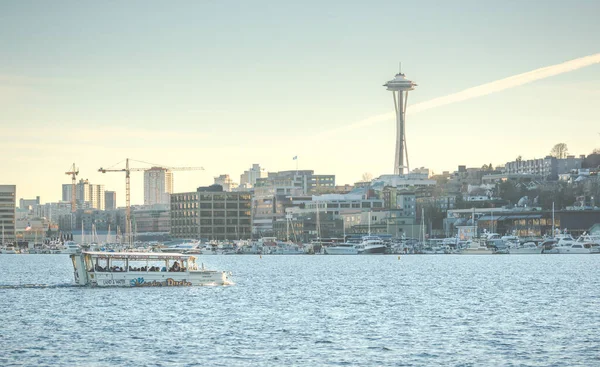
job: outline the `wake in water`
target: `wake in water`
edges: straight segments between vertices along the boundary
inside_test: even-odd
[[[62,288],[81,287],[81,286],[74,284],[68,283],[64,283],[62,284],[0,284],[0,289],[13,289],[34,288],[38,288],[36,289],[45,288]]]

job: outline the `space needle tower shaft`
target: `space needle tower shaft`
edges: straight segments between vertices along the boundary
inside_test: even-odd
[[[401,72],[396,75],[394,79],[387,82],[384,86],[393,93],[396,116],[396,144],[395,153],[394,174],[399,175],[404,173],[405,167],[408,173],[409,168],[405,129],[407,100],[408,98],[408,92],[414,89],[417,85],[417,84],[409,80]]]

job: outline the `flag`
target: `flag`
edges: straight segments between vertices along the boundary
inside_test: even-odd
[[[28,223],[25,229],[27,231],[31,230],[31,226],[29,222]]]
[[[298,156],[294,156],[293,159],[293,160],[297,160]]]

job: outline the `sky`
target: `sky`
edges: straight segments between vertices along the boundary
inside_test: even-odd
[[[74,162],[83,178],[117,192],[118,205],[125,205],[125,174],[99,172],[98,168],[113,166],[127,158],[173,167],[202,166],[204,171],[174,172],[175,192],[186,192],[211,183],[219,174],[230,174],[235,181],[256,162],[267,171],[313,169],[318,174],[335,174],[337,184],[353,184],[366,172],[375,176],[393,173],[395,138],[393,96],[382,85],[397,73],[400,61],[405,75],[419,86],[409,94],[406,131],[410,167],[428,167],[434,172],[453,171],[460,165],[502,164],[519,156],[528,159],[545,157],[555,143],[565,142],[573,155],[588,154],[600,145],[600,63],[484,95],[411,113],[411,106],[529,71],[600,53],[600,1],[378,1],[362,2],[306,1],[214,1],[53,1],[0,1],[0,184],[17,184],[17,198],[41,197],[42,203],[61,200],[61,184],[71,182],[66,173]],[[143,204],[143,173],[131,174],[133,204]],[[132,167],[150,167],[137,161]]]

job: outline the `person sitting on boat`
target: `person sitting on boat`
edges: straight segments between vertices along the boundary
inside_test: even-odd
[[[180,271],[181,270],[180,267],[179,263],[176,260],[170,270],[176,272]]]

